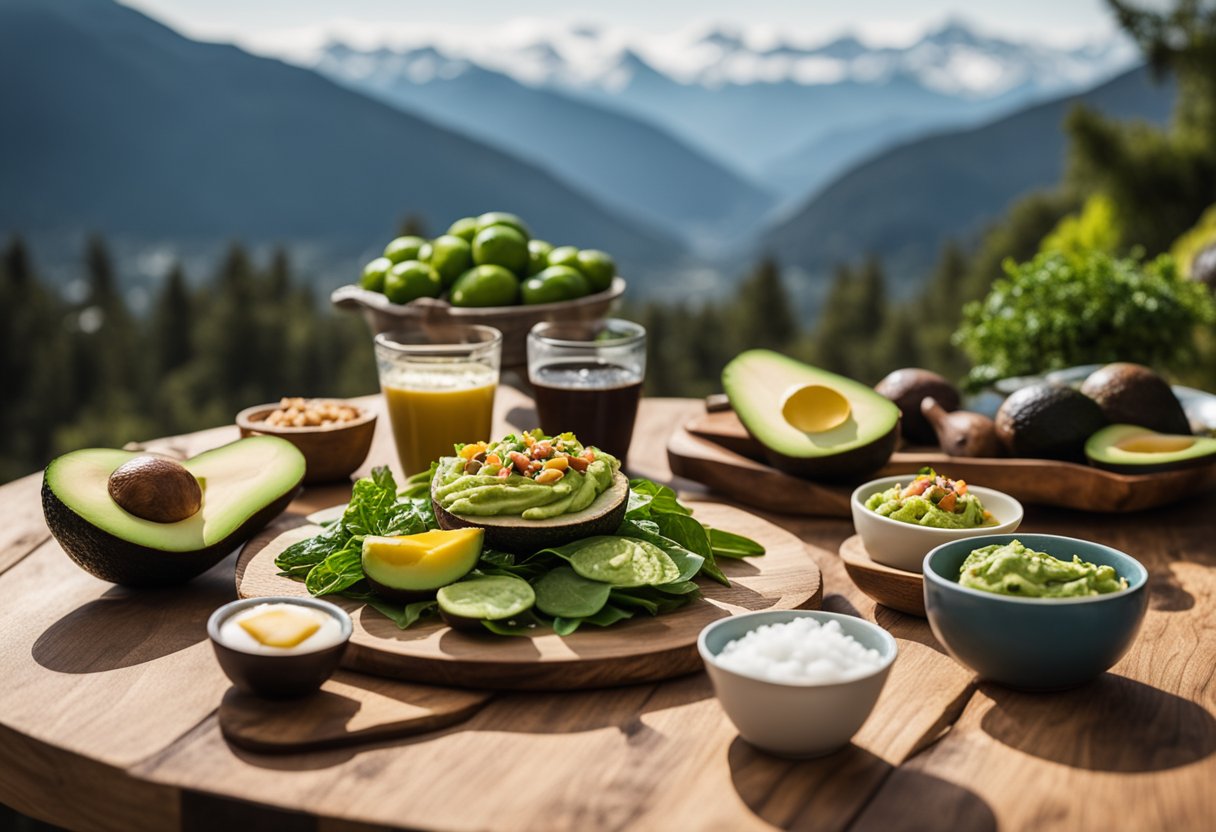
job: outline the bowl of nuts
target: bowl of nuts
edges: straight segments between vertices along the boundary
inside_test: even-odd
[[[376,413],[346,400],[284,397],[279,402],[249,407],[237,414],[236,423],[243,437],[258,435],[274,435],[290,441],[303,453],[307,465],[304,480],[306,484],[328,483],[348,479],[367,457],[375,431]]]

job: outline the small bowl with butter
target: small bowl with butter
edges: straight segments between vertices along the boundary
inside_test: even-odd
[[[269,698],[289,698],[303,696],[315,691],[329,678],[340,663],[353,630],[351,617],[337,605],[317,599],[284,596],[244,599],[231,602],[217,609],[208,620],[207,631],[221,668],[237,688],[244,692]]]

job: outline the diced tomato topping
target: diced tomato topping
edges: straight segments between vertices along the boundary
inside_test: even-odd
[[[511,474],[511,467],[501,467],[495,476],[499,478],[504,479],[508,478]]]
[[[548,459],[553,453],[552,445],[546,440],[538,442],[532,446],[531,455],[533,459]]]
[[[513,451],[508,454],[512,464],[519,472],[523,473],[527,471],[531,462],[529,458],[523,454],[518,452]]]
[[[569,467],[579,472],[585,472],[591,462],[585,458],[569,456],[567,458]]]
[[[938,504],[939,508],[944,511],[953,511],[956,505],[957,499],[957,492],[949,492],[942,498]]]
[[[502,464],[501,458],[496,454],[491,453],[486,456],[485,464],[490,465],[498,465]]]

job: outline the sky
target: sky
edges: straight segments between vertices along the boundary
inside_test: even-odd
[[[491,28],[522,17],[605,24],[654,33],[667,32],[695,25],[726,23],[744,24],[815,40],[850,32],[874,43],[904,43],[949,19],[963,19],[982,32],[1014,38],[1068,44],[1102,39],[1114,30],[1102,0],[948,0],[854,0],[748,0],[743,4],[726,0],[613,0],[609,3],[544,0],[432,0],[423,3],[400,0],[187,0],[122,0],[194,38],[235,42],[264,54],[285,53],[331,29],[385,34],[385,40],[412,28],[437,26]]]

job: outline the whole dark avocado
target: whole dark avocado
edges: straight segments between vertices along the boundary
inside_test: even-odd
[[[904,368],[891,372],[874,387],[876,392],[894,402],[901,412],[901,431],[904,438],[910,443],[926,445],[938,444],[938,436],[933,426],[922,412],[921,401],[932,397],[945,412],[952,412],[958,409],[961,403],[959,391],[945,378],[928,370],[917,368]]]
[[[1198,252],[1191,261],[1190,272],[1190,278],[1204,284],[1212,291],[1216,293],[1216,243],[1212,243]]]
[[[1098,405],[1092,399],[1071,387],[1048,383],[1040,383],[1023,388],[1010,395],[1000,407],[995,420],[997,436],[1014,457],[1054,459],[1085,462],[1084,446],[1088,438],[1106,425],[1107,421]]]
[[[1091,374],[1080,388],[1081,392],[1096,402],[1110,423],[1136,425],[1167,434],[1190,434],[1189,422],[1182,407],[1166,381],[1149,368],[1138,364],[1121,362],[1109,364]]]

